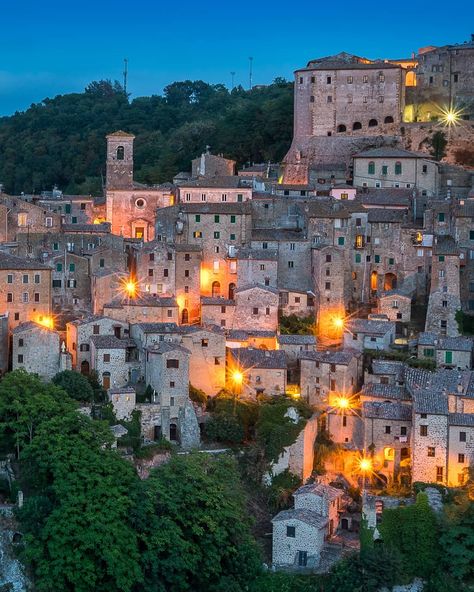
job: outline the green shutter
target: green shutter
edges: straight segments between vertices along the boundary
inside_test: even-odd
[[[373,162],[369,162],[368,165],[368,174],[375,174],[375,163]]]
[[[236,223],[236,217],[235,215],[231,215],[230,219],[231,223]]]
[[[380,263],[380,255],[375,255],[375,263]]]
[[[357,253],[355,256],[355,262],[357,263],[361,263],[361,254]]]
[[[344,246],[345,240],[345,238],[343,237],[338,237],[338,245],[340,246]]]
[[[75,270],[75,265],[74,263],[70,263],[69,266],[69,270],[70,272],[74,272]]]
[[[441,212],[438,215],[438,221],[440,222],[444,222],[445,220],[445,213]]]
[[[56,267],[56,271],[61,273],[63,268],[62,263],[57,263]]]
[[[446,351],[445,354],[445,363],[447,364],[451,364],[452,362],[453,357],[452,356],[452,351]]]
[[[214,221],[215,223],[219,223],[220,221],[220,217],[219,215],[215,215],[214,217]]]
[[[201,218],[199,214],[198,214],[196,215],[195,216],[195,222],[200,222],[200,218]]]

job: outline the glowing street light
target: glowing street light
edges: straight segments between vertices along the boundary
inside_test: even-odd
[[[364,457],[360,459],[359,464],[359,468],[361,472],[365,475],[367,473],[371,472],[373,467],[372,462],[369,458],[365,457]]]
[[[241,371],[237,370],[235,370],[232,375],[232,378],[235,384],[238,385],[242,384],[243,380],[243,374]]]
[[[40,325],[46,328],[50,329],[54,329],[54,318],[51,316],[40,316],[36,322]]]
[[[339,397],[341,398],[337,399],[336,404],[337,407],[343,410],[349,409],[350,407],[350,400],[345,397]]]
[[[122,285],[122,289],[124,293],[129,297],[127,298],[134,298],[137,296],[138,290],[138,285],[136,281],[133,277],[129,277],[128,279],[123,280]]]
[[[333,322],[335,327],[338,329],[342,329],[344,326],[344,319],[341,317],[335,317]]]
[[[461,120],[462,110],[458,109],[454,109],[453,107],[448,107],[441,109],[441,115],[442,115],[441,119],[444,124],[449,127],[456,125]]]

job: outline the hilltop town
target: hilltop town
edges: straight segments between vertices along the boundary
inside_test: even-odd
[[[422,482],[431,509],[438,514],[447,490],[471,491],[474,459],[474,42],[424,48],[408,59],[373,60],[345,53],[314,59],[294,73],[294,138],[282,163],[250,163],[244,166],[204,145],[187,169],[160,185],[145,185],[134,180],[135,136],[127,130],[112,129],[106,138],[104,196],[68,195],[58,188],[29,195],[0,192],[0,386],[10,375],[36,374],[42,383],[68,384],[79,374],[103,395],[100,418],[109,420],[113,449],[133,463],[141,479],[175,453],[245,451],[258,435],[259,423],[245,423],[241,410],[266,406],[278,411],[282,433],[277,445],[267,436],[258,481],[267,486],[287,478],[290,502],[274,505],[262,528],[267,536],[266,563],[274,570],[325,574],[346,554],[359,548],[359,535],[365,528],[375,540],[381,536],[384,510],[416,505],[412,485]],[[20,447],[6,453],[1,472],[14,481]],[[99,401],[78,395],[82,415],[95,418]]]

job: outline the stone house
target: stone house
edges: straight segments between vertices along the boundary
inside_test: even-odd
[[[118,421],[123,420],[129,421],[132,417],[132,413],[135,409],[136,405],[136,393],[134,388],[130,387],[126,387],[122,388],[109,388],[108,395],[109,400],[112,404],[114,413]]]
[[[280,310],[282,315],[286,316],[295,315],[302,318],[315,317],[315,295],[312,291],[306,292],[294,290],[280,289]]]
[[[450,413],[448,417],[449,432],[447,446],[448,453],[447,484],[454,487],[465,484],[468,479],[468,469],[474,465],[474,414],[458,413]]]
[[[27,322],[19,324],[12,332],[12,371],[21,368],[30,373],[38,374],[43,379],[49,381],[60,371],[60,334],[51,329],[33,322]]]
[[[91,289],[92,311],[93,315],[99,315],[103,314],[104,306],[113,301],[119,296],[123,295],[123,284],[130,277],[127,272],[114,268],[98,268],[91,276]]]
[[[354,187],[376,187],[380,188],[387,187],[414,189],[418,190],[423,196],[436,197],[438,193],[440,181],[438,168],[439,164],[425,154],[421,154],[398,148],[383,147],[367,150],[353,155],[354,171]]]
[[[246,330],[250,330],[256,327],[260,330],[266,330],[275,331],[278,326],[278,311],[279,301],[278,290],[269,286],[264,286],[256,284],[238,287],[235,294],[235,301],[236,305],[232,324],[229,328]]]
[[[361,354],[356,350],[348,348],[343,350],[337,351],[332,350],[303,352],[300,356],[301,378],[300,377],[301,395],[313,406],[332,406],[334,403],[333,399],[343,396],[350,397],[357,391],[361,376],[362,368]]]
[[[356,349],[362,352],[364,349],[385,350],[389,350],[395,338],[395,323],[387,321],[381,321],[361,319],[351,319],[346,323],[343,340],[345,349],[348,348]]]
[[[252,199],[252,189],[246,184],[242,178],[237,175],[233,176],[215,176],[211,177],[207,175],[181,182],[178,190],[180,203],[239,203],[248,201]]]
[[[412,408],[410,404],[390,401],[367,401],[362,404],[362,417],[364,428],[364,434],[363,447],[365,451],[371,448],[375,465],[378,472],[390,480],[398,476],[403,467],[409,467],[411,460],[411,444]]]
[[[366,372],[364,380],[365,383],[375,383],[387,385],[402,385],[404,380],[404,366],[403,362],[393,360],[373,359],[372,362],[372,373]]]
[[[64,254],[58,255],[50,259],[48,263],[52,268],[52,298],[53,310],[57,312],[84,310],[82,311],[91,311],[91,285],[89,269],[89,262],[87,258],[65,251]]]
[[[91,355],[90,338],[96,335],[113,336],[119,339],[125,339],[129,337],[129,326],[127,322],[118,321],[112,318],[103,316],[89,316],[85,318],[72,321],[66,324],[66,340],[67,350],[71,353],[73,369],[84,374],[88,374],[91,368]]]
[[[171,322],[178,323],[179,309],[176,299],[168,297],[156,297],[145,295],[139,295],[138,297],[129,299],[125,297],[120,300],[116,300],[104,305],[103,310],[104,315],[123,322],[137,323],[146,322]]]
[[[417,345],[419,359],[435,360],[437,367],[457,368],[459,370],[466,370],[472,368],[473,340],[468,337],[448,337],[434,334],[436,333],[423,332],[419,334]]]
[[[411,319],[411,297],[404,294],[401,290],[395,289],[381,294],[378,300],[378,312],[387,316],[390,321],[408,323]]]
[[[136,382],[139,375],[139,367],[136,349],[136,345],[131,339],[120,339],[112,335],[93,335],[89,338],[90,346],[91,369],[97,372],[98,378],[105,390],[111,388],[124,387],[130,382]]]
[[[225,329],[233,327],[233,320],[235,316],[236,303],[235,300],[219,297],[201,297],[201,322],[206,325],[210,324],[218,326]]]
[[[8,313],[9,331],[20,324],[29,321],[41,322],[45,319],[49,319],[51,312],[51,269],[33,260],[20,258],[3,252],[0,255],[0,314]]]
[[[344,491],[331,486],[316,482],[302,486],[293,493],[295,509],[305,509],[312,510],[319,514],[328,518],[328,525],[327,536],[330,537],[339,529],[339,517],[343,507],[343,503]]]
[[[277,348],[285,352],[287,359],[289,365],[296,365],[299,363],[299,359],[307,352],[314,352],[316,349],[316,339],[315,335],[280,334],[277,337]]]
[[[276,250],[247,248],[239,248],[236,253],[237,265],[237,287],[253,284],[258,284],[277,288],[278,278],[278,254]]]
[[[227,378],[226,383],[229,390],[237,394],[254,398],[256,395],[264,393],[270,395],[282,394],[286,393],[287,375],[287,364],[285,352],[276,350],[265,350],[249,348],[227,349]],[[236,381],[235,375],[237,371],[243,377]]]
[[[219,177],[234,176],[235,172],[235,160],[227,159],[220,155],[214,155],[207,151],[191,161],[191,178],[204,177]]]
[[[225,387],[226,361],[226,339],[224,334],[220,327],[214,326],[195,326],[185,327],[181,337],[181,343],[190,353],[189,365],[190,381],[193,386],[202,390],[208,395],[213,396],[223,388]]]
[[[61,228],[61,216],[48,210],[41,206],[28,201],[22,196],[11,196],[1,192],[1,199],[0,204],[3,210],[2,214],[3,222],[0,226],[0,242],[16,242],[21,235],[27,236],[30,233],[45,233],[57,231]]]
[[[274,350],[279,349],[277,345],[277,332],[254,329],[256,330],[240,330],[237,329],[226,331],[226,347],[231,349],[240,348],[251,348],[267,350]]]

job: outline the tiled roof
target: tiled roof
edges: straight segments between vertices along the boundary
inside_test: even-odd
[[[357,198],[362,204],[367,205],[394,206],[403,206],[407,207],[410,205],[413,192],[413,189],[399,188],[357,188]]]
[[[474,413],[469,414],[465,413],[449,413],[448,419],[449,425],[465,426],[470,427],[474,427]]]
[[[321,363],[341,365],[348,365],[353,359],[355,357],[360,358],[361,353],[352,349],[346,348],[342,350],[313,351],[302,352],[300,357],[303,359],[307,359],[317,361]]]
[[[50,270],[50,268],[32,259],[23,258],[8,254],[0,251],[0,269],[5,270]]]
[[[111,229],[110,223],[102,223],[100,224],[63,224],[61,229],[65,232],[73,232],[96,233],[110,233]]]
[[[57,332],[50,328],[34,322],[30,321],[20,324],[12,330],[12,334],[22,333],[28,331],[45,331],[57,334]]]
[[[350,332],[357,333],[361,333],[374,334],[385,335],[388,331],[393,331],[395,325],[393,322],[385,321],[378,321],[366,319],[350,319],[347,323],[347,327]]]
[[[439,235],[435,237],[435,241],[433,245],[433,254],[438,255],[459,255],[459,249],[456,244],[455,239],[451,236],[441,236]]]
[[[297,520],[305,523],[318,529],[324,529],[328,523],[328,519],[313,511],[305,509],[290,509],[288,510],[283,510],[273,517],[272,522],[293,520]]]
[[[266,350],[250,348],[240,348],[235,350],[231,350],[231,354],[239,365],[245,369],[253,368],[272,369],[286,369],[287,365],[286,356],[285,352],[280,350]]]
[[[373,398],[396,400],[410,400],[410,396],[403,386],[391,384],[371,383],[365,383],[362,388],[361,395]]]
[[[462,351],[469,352],[473,350],[473,346],[474,340],[471,338],[463,336],[454,337],[446,336],[441,336],[434,333],[427,332],[419,333],[418,340],[418,345],[427,345],[435,347],[441,350]]]
[[[251,215],[251,201],[249,200],[242,202],[204,202],[194,203],[182,202],[176,206],[170,206],[170,208],[174,208],[177,212],[182,211],[185,213],[206,215],[207,214],[234,214],[238,215],[245,214]],[[166,213],[167,208],[159,208],[158,213],[162,212]]]
[[[270,260],[278,261],[278,255],[277,251],[266,249],[238,248],[237,253],[237,259],[256,260]]]
[[[287,241],[291,241],[308,240],[302,229],[292,229],[260,228],[255,228],[252,230],[251,241],[276,241],[280,242]]]
[[[202,177],[184,180],[180,184],[180,188],[186,189],[187,188],[242,188],[242,178],[237,175],[235,176],[226,176],[206,177]]]
[[[246,341],[252,337],[261,338],[272,338],[276,337],[276,332],[267,330],[244,330],[232,329],[227,332],[227,336],[228,340],[233,341]]]
[[[104,304],[104,308],[122,308],[126,306],[135,306],[158,307],[176,307],[177,305],[176,299],[172,297],[160,297],[149,295],[142,295],[138,298],[126,299],[128,298],[114,300],[110,303]]]
[[[278,295],[279,291],[275,288],[261,284],[257,283],[250,283],[252,284],[247,284],[240,287],[236,289],[236,293],[239,293],[253,289],[258,289]]]
[[[401,215],[401,211],[387,208],[371,208],[368,212],[368,223],[404,223],[403,215]]]
[[[135,342],[131,340],[123,340],[116,337],[112,335],[92,335],[89,339],[93,342],[96,349],[125,349],[136,346]]]
[[[434,391],[431,389],[421,389],[416,391],[414,399],[414,409],[416,413],[421,413],[441,415],[448,415],[448,401],[447,394],[439,391]]]
[[[316,345],[316,337],[313,335],[308,335],[286,334],[280,334],[277,338],[278,343],[285,345]]]
[[[372,370],[373,374],[380,375],[393,375],[402,378],[403,374],[404,364],[401,362],[393,360],[373,359],[372,364]]]
[[[352,158],[419,158],[430,159],[429,155],[423,153],[423,154],[397,148],[385,147],[381,147],[379,148],[371,149],[360,152],[355,154]]]
[[[121,130],[118,130],[114,132],[107,135],[106,138],[111,137],[121,137],[134,138],[136,137],[132,134],[125,132]]]
[[[313,483],[299,487],[293,494],[293,496],[312,494],[320,497],[326,496],[331,501],[335,500],[344,495],[344,491],[340,489],[327,485],[319,483]]]
[[[191,354],[191,352],[186,348],[176,343],[172,342],[163,341],[152,345],[147,348],[147,351],[151,353],[155,353],[159,354],[168,353],[172,351],[179,351],[186,354]]]
[[[226,306],[235,306],[235,301],[231,299],[224,298],[218,297],[201,297],[201,304],[203,305]]]
[[[138,323],[134,325],[141,329],[142,333],[161,333],[166,334],[173,333],[177,333],[181,332],[181,327],[173,322],[166,323],[166,322],[161,323],[159,322],[146,322],[142,323]]]
[[[398,403],[399,402],[371,402],[367,401],[362,404],[362,417],[367,418],[381,419],[405,421],[410,421],[412,417],[412,410],[411,405]]]

